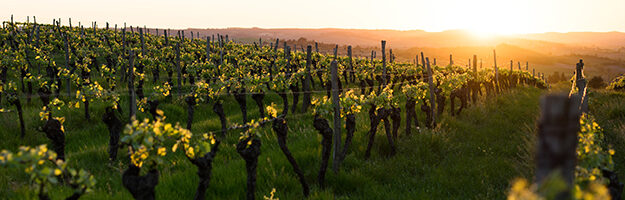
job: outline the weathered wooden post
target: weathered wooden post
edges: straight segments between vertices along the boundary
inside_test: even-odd
[[[449,58],[450,62],[449,61],[450,64],[448,65],[452,66],[453,65],[453,61],[452,54],[450,54],[450,60]],[[418,58],[417,59],[418,61]]]
[[[219,42],[220,52],[220,65],[224,64],[223,63],[224,47],[223,36],[219,36],[221,37],[217,37],[221,40]],[[278,43],[277,45],[276,43],[276,49],[277,47]]]
[[[428,73],[425,59],[426,59],[423,52],[420,52],[421,56],[422,70],[423,68],[422,73],[422,78],[425,83],[427,80],[427,73]]]
[[[436,127],[436,119],[435,104],[436,106],[435,95],[436,95],[435,88],[433,81],[433,75],[429,60],[429,58],[426,58],[427,71],[428,75],[428,81],[430,92],[429,90],[430,96],[430,105],[431,109],[430,110],[432,118],[431,126],[432,128]]]
[[[480,86],[480,82],[477,81],[478,74],[477,71],[477,55],[473,55],[473,64],[472,62],[473,74],[475,78],[476,76],[476,80],[472,81],[472,101],[475,103],[477,100],[479,93],[481,89]]]
[[[338,173],[340,162],[340,155],[341,133],[340,108],[338,87],[337,62],[335,59],[331,64],[332,91],[332,99],[334,110],[334,128],[333,126],[334,134],[333,136],[334,140],[333,149],[334,147],[333,156],[333,172]]]
[[[576,64],[576,86],[578,90],[578,94],[581,98],[581,101],[580,110],[585,113],[588,112],[588,98],[586,95],[587,87],[587,83],[583,73],[583,70],[584,64],[582,59],[580,59],[579,63]]]
[[[312,77],[311,78],[310,69],[312,64],[311,55],[312,47],[313,46],[309,45],[307,47],[306,66],[305,70],[306,74],[304,78],[303,91],[304,89],[302,108],[302,112],[306,112],[311,103],[311,90],[310,86]]]
[[[355,73],[353,68],[352,53],[352,46],[350,46],[352,45],[348,46],[348,50],[349,66],[350,76],[351,82],[355,82],[355,75],[354,75]]]
[[[549,175],[558,171],[568,186],[565,192],[557,195],[559,199],[569,199],[575,176],[575,170],[577,157],[576,150],[578,141],[577,134],[580,129],[580,125],[579,96],[575,95],[570,97],[565,94],[550,94],[552,95],[543,96],[540,101],[542,113],[538,125],[538,142],[536,154],[536,175],[535,180],[538,185],[542,184]]]
[[[510,60],[510,73],[514,72],[513,71],[513,60]]]
[[[382,60],[382,88],[384,88],[385,87],[387,82],[386,78],[387,74],[386,67],[386,55],[385,51],[386,41],[384,40],[381,41]]]
[[[497,61],[496,56],[496,51],[497,50],[493,49],[494,64],[495,76],[495,90],[496,90],[495,94],[498,94],[496,93],[500,92],[499,79],[498,69],[496,59]]]
[[[529,71],[529,64],[527,61],[526,64],[525,70],[528,71]]]
[[[319,53],[318,44],[318,42],[315,42],[315,52],[318,53]]]
[[[142,49],[142,52],[141,52],[144,57],[146,56],[146,50],[145,45],[144,34],[143,29],[139,28],[140,41],[142,46],[141,45]]]

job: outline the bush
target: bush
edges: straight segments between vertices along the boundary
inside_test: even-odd
[[[588,85],[590,87],[596,89],[602,88],[606,87],[606,84],[601,76],[594,76],[589,80]]]

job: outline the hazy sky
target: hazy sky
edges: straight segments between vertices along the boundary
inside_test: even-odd
[[[86,0],[4,0],[0,9],[0,18],[7,21],[13,13],[16,20],[25,21],[27,16],[36,16],[39,22],[51,23],[52,18],[62,18],[62,23],[67,25],[67,18],[71,17],[73,25],[79,21],[90,26],[91,21],[97,21],[100,27],[106,22],[133,25],[164,28],[214,28],[237,27],[286,28],[344,28],[387,29],[439,31],[453,29],[465,29],[485,33],[523,33],[546,32],[595,31],[625,31],[625,0],[443,0],[411,1],[389,0],[380,1],[366,0],[310,0],[306,1],[286,0],[128,0],[90,1]]]

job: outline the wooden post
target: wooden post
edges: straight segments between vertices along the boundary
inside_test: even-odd
[[[495,76],[495,85],[496,91],[495,93],[496,95],[498,91],[499,93],[499,77],[497,64],[496,59],[496,51],[497,50],[493,49],[494,64]]]
[[[94,31],[93,35],[94,33],[94,37],[96,37],[97,33],[96,29],[97,31],[97,23],[95,20],[93,23],[93,33]]]
[[[453,61],[452,54],[450,54],[450,64],[448,65],[452,66],[453,65]],[[418,61],[418,58],[417,59]]]
[[[565,94],[553,94],[542,97],[540,102],[542,110],[540,119],[538,123],[538,142],[536,154],[536,174],[535,181],[540,185],[551,173],[558,172],[567,184],[569,186],[564,193],[557,195],[563,199],[568,199],[575,177],[575,171],[577,156],[576,151],[578,140],[577,134],[580,129],[580,125],[579,96],[575,95],[570,97]]]
[[[210,37],[207,36],[206,39],[206,62],[210,62],[210,50],[211,52],[210,43]]]
[[[319,53],[318,43],[316,41],[315,43],[315,52],[318,53]]]
[[[223,63],[224,48],[225,46],[223,40],[223,36],[218,37],[220,40],[219,44],[220,46],[220,65],[224,64]]]
[[[430,127],[435,127],[436,125],[436,119],[435,104],[436,106],[435,95],[436,95],[435,88],[433,81],[433,75],[429,60],[429,58],[426,58],[426,62],[428,77],[428,81],[430,92],[429,90],[430,96],[430,105],[431,109],[430,110],[432,118],[432,126]]]
[[[136,109],[137,111],[136,102],[136,98],[134,88],[134,51],[130,49],[130,53],[129,57],[130,57],[128,69],[129,69],[129,77],[128,81],[129,95],[130,99],[129,106],[130,119],[131,119],[136,116]]]
[[[418,54],[416,55],[415,56],[415,62],[414,60],[415,67],[418,67],[419,62],[419,58]]]
[[[576,64],[576,86],[578,90],[578,94],[581,98],[581,101],[580,110],[585,113],[588,112],[588,98],[586,95],[587,87],[587,83],[583,73],[583,70],[584,64],[582,59],[580,59],[579,63]]]
[[[169,41],[168,30],[163,30],[165,39],[165,46],[169,46]]]
[[[304,78],[303,91],[304,89],[302,108],[302,112],[306,112],[311,103],[311,91],[310,87],[312,76],[311,78],[310,69],[312,64],[311,55],[312,47],[313,46],[309,45],[307,47],[306,66],[305,70],[306,74]]]
[[[386,85],[387,80],[386,79],[387,72],[386,69],[386,63],[385,49],[386,41],[384,40],[381,41],[382,60],[382,87],[383,89]]]
[[[526,64],[525,70],[528,71],[529,71],[529,65],[527,61]]]
[[[481,88],[480,87],[480,82],[476,80],[471,81],[470,88],[472,95],[472,100],[474,103],[477,102],[479,93],[480,93]],[[478,77],[477,66],[477,55],[473,55],[473,64],[472,62],[473,73],[474,77]]]
[[[428,74],[425,58],[423,52],[419,52],[421,53],[421,61],[423,70],[422,71],[422,77],[423,81],[427,81],[427,72]]]
[[[351,79],[352,83],[353,82],[355,81],[355,77],[354,73],[355,73],[353,68],[352,55],[352,46],[350,46],[352,45],[348,46],[348,50],[349,64],[350,78],[347,80]]]
[[[340,107],[338,89],[337,61],[335,60],[331,62],[332,94],[332,100],[334,107],[334,133],[333,137],[334,139],[333,164],[333,172],[338,173],[340,162],[340,156],[339,151],[340,153],[341,137],[341,128],[340,111]]]
[[[478,74],[477,73],[477,56],[475,55],[473,55],[473,73],[476,78]]]
[[[142,56],[145,57],[146,57],[146,53],[145,42],[143,33],[143,29],[139,28],[140,40],[142,47]]]
[[[513,60],[510,60],[510,72],[513,72]]]

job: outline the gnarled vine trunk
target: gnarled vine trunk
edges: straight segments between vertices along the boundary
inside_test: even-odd
[[[246,198],[249,200],[254,200],[255,198],[256,181],[257,175],[258,156],[260,155],[261,151],[260,146],[261,148],[261,142],[258,138],[254,138],[248,137],[247,139],[241,140],[237,143],[236,147],[237,151],[240,155],[246,162],[247,180],[247,187]],[[248,145],[248,143],[251,139],[251,144]]]
[[[46,137],[50,139],[52,143],[52,148],[57,154],[57,159],[61,160],[65,160],[64,152],[65,146],[65,137],[61,122],[54,118],[50,116],[42,128],[42,131],[45,133]]]
[[[252,98],[256,103],[259,109],[260,118],[264,118],[265,117],[265,113],[264,102],[263,102],[265,95],[264,93],[254,93],[256,94],[252,94]]]
[[[210,152],[206,154],[201,157],[193,159],[190,159],[191,163],[197,167],[198,171],[197,173],[199,177],[199,181],[198,185],[194,199],[197,200],[205,200],[205,193],[209,185],[212,172],[212,163],[215,157],[219,147],[221,141],[216,141]]]
[[[321,187],[324,188],[325,176],[331,151],[332,139],[332,134],[333,132],[327,120],[322,118],[319,116],[315,116],[313,123],[315,129],[322,135],[322,139],[321,143],[322,147],[322,158],[321,167],[318,176],[318,181]]]
[[[242,113],[243,123],[247,123],[248,121],[247,110],[246,99],[246,95],[244,90],[240,91],[236,91],[234,94],[235,99],[238,103]]]
[[[125,170],[122,175],[122,181],[123,185],[132,195],[136,200],[155,200],[155,192],[154,190],[159,180],[159,174],[158,170],[154,169],[149,170],[147,174],[142,176],[140,174],[140,168],[136,166],[131,163],[128,169]]]
[[[310,192],[309,187],[305,179],[303,172],[299,167],[296,161],[289,150],[286,143],[287,133],[287,125],[286,121],[282,118],[278,118],[272,122],[272,129],[276,132],[280,148],[293,168],[302,186],[303,193],[305,197],[308,197]]]
[[[103,121],[106,125],[109,131],[109,147],[108,151],[110,160],[116,160],[117,156],[117,152],[119,148],[119,144],[120,134],[124,125],[121,122],[118,118],[113,107],[107,107],[106,109],[105,107],[105,112],[102,118]]]

